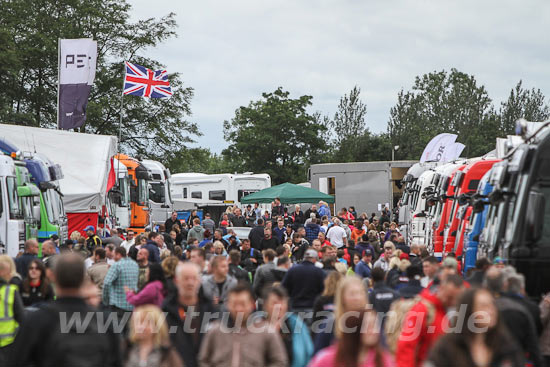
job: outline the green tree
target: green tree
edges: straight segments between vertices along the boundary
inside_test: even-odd
[[[340,162],[346,162],[353,161],[356,156],[357,146],[361,137],[371,135],[366,126],[365,119],[367,111],[367,105],[360,100],[360,88],[356,86],[350,91],[349,96],[346,94],[340,99],[337,111],[332,119],[327,119],[328,125],[334,138],[333,142],[334,150],[333,161]]]
[[[0,119],[5,122],[44,127],[56,127],[58,49],[58,38],[92,38],[98,41],[98,61],[96,78],[88,104],[87,122],[79,131],[88,133],[118,135],[119,129],[120,98],[124,71],[123,61],[128,60],[153,69],[162,68],[158,61],[142,57],[146,48],[154,47],[175,35],[176,24],[173,13],[159,19],[152,18],[130,23],[129,14],[132,7],[124,0],[13,0],[0,2],[0,72],[5,68],[6,48],[12,52],[8,55],[10,76],[0,77]],[[194,91],[184,85],[179,74],[173,73],[168,76],[175,92],[171,99],[149,101],[138,97],[126,96],[122,127],[121,150],[128,153],[150,157],[163,156],[192,140],[192,136],[199,134],[197,126],[185,119],[190,113],[190,102]]]
[[[225,159],[220,155],[211,153],[210,150],[203,148],[188,148],[184,147],[179,150],[171,153],[165,160],[167,166],[172,173],[189,172],[198,172],[210,174],[221,173],[226,173],[231,171],[229,166]]]
[[[454,133],[458,135],[457,141],[466,145],[464,155],[469,156],[480,155],[494,149],[495,139],[498,133],[498,127],[495,123],[492,103],[484,86],[479,86],[473,76],[466,74],[455,69],[449,71],[433,72],[416,78],[411,91],[406,92],[400,90],[397,103],[390,111],[390,119],[388,125],[388,132],[393,146],[399,144],[400,148],[396,153],[396,159],[419,159],[426,144],[436,135],[443,132]]]
[[[233,120],[224,122],[224,132],[230,145],[222,153],[223,157],[227,159],[234,171],[250,171],[270,174],[274,184],[286,182],[300,182],[305,180],[309,164],[319,162],[326,147],[322,136],[327,129],[316,117],[305,110],[311,105],[312,97],[305,95],[295,99],[289,98],[289,92],[284,91],[281,87],[271,93],[263,93],[261,100],[251,102],[248,106],[237,109]]]
[[[522,87],[522,82],[520,79],[515,88],[512,89],[508,98],[505,102],[502,102],[499,112],[500,118],[500,129],[502,136],[509,134],[514,134],[516,121],[520,118],[524,118],[529,121],[543,121],[550,117],[550,107],[546,104],[544,94],[538,89],[532,88],[531,90],[527,90]]]

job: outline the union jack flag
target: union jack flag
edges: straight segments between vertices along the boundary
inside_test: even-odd
[[[173,95],[168,79],[166,70],[151,70],[139,65],[125,62],[126,70],[124,85],[124,90],[123,94],[138,96],[149,98],[167,98]]]

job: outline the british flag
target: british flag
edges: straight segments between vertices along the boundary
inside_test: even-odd
[[[126,70],[124,85],[124,95],[132,95],[150,98],[167,98],[173,95],[168,79],[166,70],[151,70],[139,65],[133,64],[129,62],[125,62]]]

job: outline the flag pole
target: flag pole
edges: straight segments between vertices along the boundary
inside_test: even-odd
[[[58,38],[58,75],[57,96],[57,129],[60,129],[60,110],[59,106],[60,100],[60,78],[61,58],[61,49],[60,51],[61,40],[62,39]]]
[[[126,75],[126,66],[124,61],[124,75],[123,80],[121,93],[120,100],[120,109],[119,128],[119,144],[121,144],[122,128],[123,105],[123,100],[124,90]]]

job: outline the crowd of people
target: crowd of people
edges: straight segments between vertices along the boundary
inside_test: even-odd
[[[378,367],[455,366],[550,366],[550,295],[536,305],[525,293],[524,277],[502,260],[477,259],[476,267],[463,277],[459,262],[452,253],[441,260],[430,255],[424,246],[408,244],[387,208],[377,215],[358,214],[352,206],[332,213],[324,201],[303,212],[298,204],[290,211],[276,199],[270,212],[262,212],[257,205],[244,208],[231,207],[216,221],[207,212],[202,219],[193,211],[187,221],[179,220],[176,212],[156,231],[137,233],[129,229],[111,230],[110,236],[99,235],[93,225],[71,233],[70,239],[60,245],[55,237],[39,245],[35,239],[26,241],[24,252],[14,259],[0,254],[0,366],[189,366],[374,366]],[[232,228],[251,226],[248,238],[239,238]]]

